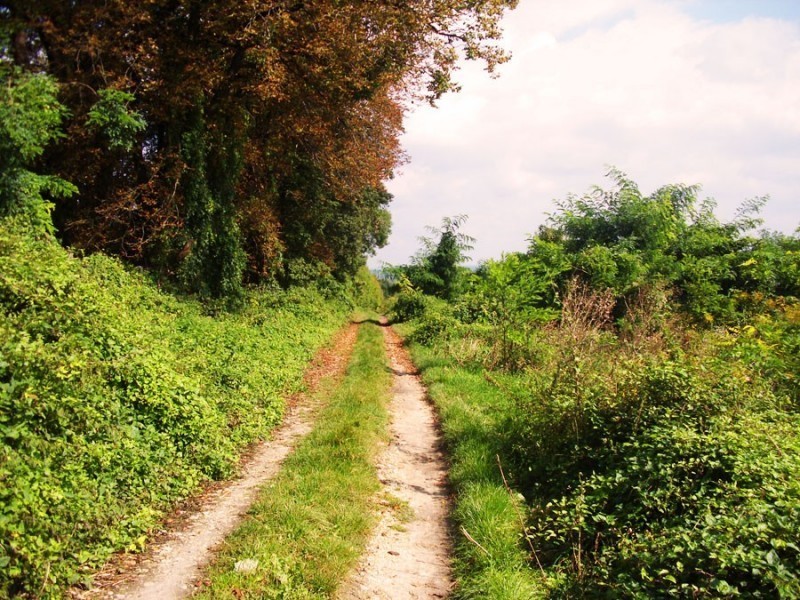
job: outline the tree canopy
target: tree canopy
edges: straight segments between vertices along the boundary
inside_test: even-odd
[[[383,183],[404,158],[398,140],[405,108],[414,100],[434,100],[457,87],[452,76],[460,57],[483,60],[490,71],[507,58],[497,44],[501,14],[516,4],[516,0],[491,0],[467,3],[448,0],[412,4],[383,1],[187,0],[108,1],[2,0],[0,4],[0,62],[5,70],[48,75],[58,84],[58,99],[64,109],[64,136],[38,160],[42,169],[76,185],[80,196],[56,201],[55,222],[64,241],[90,250],[103,249],[179,277],[190,287],[211,294],[227,294],[244,279],[287,278],[289,263],[317,263],[340,277],[352,272],[364,255],[386,240],[390,223],[385,209],[390,198]]]
[[[460,231],[467,218],[466,214],[443,218],[440,227],[429,226],[428,230],[435,238],[421,237],[422,248],[412,259],[411,264],[389,267],[389,272],[395,279],[406,282],[410,286],[417,289],[423,293],[447,299],[454,299],[466,269],[461,265],[471,259],[465,254],[473,248],[474,238]]]

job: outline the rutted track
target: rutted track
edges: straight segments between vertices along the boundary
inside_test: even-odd
[[[383,503],[381,519],[354,576],[343,588],[338,597],[343,600],[400,600],[446,598],[453,586],[450,566],[451,540],[448,534],[448,519],[449,509],[446,462],[440,448],[441,444],[433,408],[427,400],[425,391],[401,341],[391,328],[384,327],[388,353],[395,376],[392,405],[391,442],[379,461],[379,477],[388,496]]]
[[[113,563],[97,579],[97,588],[80,596],[144,600],[169,600],[185,597],[191,593],[204,567],[213,555],[213,551],[238,524],[256,497],[259,488],[277,474],[283,461],[302,437],[311,430],[315,407],[311,399],[312,393],[305,393],[292,399],[283,424],[274,431],[271,439],[256,446],[250,455],[239,478],[221,486],[203,497],[198,508],[175,531],[167,531],[156,539],[147,553],[129,571],[120,564]],[[348,363],[357,335],[357,325],[350,325],[339,334],[332,344],[321,351],[314,360],[305,378],[309,392],[313,391],[322,379],[342,376]]]

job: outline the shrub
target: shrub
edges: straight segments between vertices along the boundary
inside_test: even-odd
[[[378,312],[382,311],[385,299],[384,298],[383,290],[379,281],[366,267],[362,267],[357,273],[353,282],[354,289],[352,294],[357,306],[372,311]]]
[[[443,341],[457,335],[459,328],[459,322],[454,318],[451,308],[446,302],[429,297],[426,300],[425,310],[418,316],[416,326],[413,333],[410,337],[414,342],[429,345],[437,341]]]
[[[709,597],[744,593],[754,597],[795,596],[799,590],[793,572],[800,558],[794,526],[800,510],[798,416],[784,412],[764,384],[755,384],[735,365],[694,363],[683,357],[679,360],[617,366],[613,379],[596,377],[578,396],[567,385],[542,390],[531,398],[523,419],[528,426],[518,441],[518,459],[529,467],[534,496],[542,499],[533,509],[530,532],[545,561],[569,574],[556,588],[556,596],[606,595],[610,597]]]
[[[390,317],[393,322],[405,322],[420,317],[424,313],[427,303],[429,297],[424,294],[413,286],[406,276],[401,276],[398,286],[399,290],[397,294],[393,297],[390,309]]]

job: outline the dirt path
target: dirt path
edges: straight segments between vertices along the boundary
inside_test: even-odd
[[[351,581],[346,583],[339,595],[340,600],[397,600],[446,598],[453,584],[449,562],[451,546],[447,522],[449,510],[446,465],[442,451],[433,408],[426,399],[424,390],[400,338],[387,326],[384,330],[388,353],[395,378],[392,405],[391,442],[379,461],[379,477],[384,486],[385,495],[381,505],[381,520]]]
[[[200,506],[184,519],[177,530],[165,532],[154,541],[148,553],[138,560],[130,572],[119,560],[97,577],[95,589],[82,597],[124,598],[134,600],[170,600],[184,597],[191,593],[201,573],[202,567],[209,562],[215,549],[241,520],[254,500],[260,487],[277,473],[282,462],[302,437],[311,430],[314,407],[309,393],[296,396],[290,403],[284,423],[273,434],[272,439],[257,446],[248,458],[239,478],[219,486],[200,499]],[[317,355],[305,377],[306,385],[310,392],[317,388],[322,378],[343,376],[357,335],[357,325],[352,325],[340,333],[331,345]]]

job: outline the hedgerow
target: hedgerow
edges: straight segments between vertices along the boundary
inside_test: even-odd
[[[796,301],[767,302],[767,309],[741,328],[706,330],[671,321],[668,311],[658,319],[631,319],[615,328],[609,320],[611,304],[602,293],[585,288],[566,294],[559,323],[539,327],[526,343],[524,369],[510,370],[493,356],[497,331],[462,322],[452,325],[460,335],[426,335],[441,320],[440,310],[427,312],[404,327],[409,339],[431,347],[414,349],[441,415],[443,428],[453,453],[453,474],[457,492],[456,518],[488,553],[464,537],[457,546],[461,597],[486,596],[488,567],[510,573],[519,571],[520,556],[503,559],[486,545],[487,535],[476,525],[498,518],[487,489],[475,500],[472,490],[460,489],[462,449],[492,441],[477,454],[485,462],[481,477],[498,487],[499,466],[491,460],[496,454],[513,489],[526,504],[507,519],[512,531],[510,548],[526,555],[532,578],[541,573],[542,594],[556,598],[595,597],[622,598],[718,597],[789,598],[799,597],[800,544],[796,525],[800,520],[800,418],[797,409],[797,350],[800,331]],[[470,412],[467,420],[451,412],[453,405]]]
[[[350,305],[342,298],[325,297],[314,288],[248,291],[239,310],[209,315],[206,305],[163,292],[145,275],[103,255],[75,258],[48,237],[36,238],[8,219],[0,223],[0,596],[57,596],[65,586],[86,581],[91,571],[114,551],[141,549],[148,531],[165,510],[197,489],[201,482],[231,475],[243,446],[265,436],[282,416],[284,396],[299,387],[305,363],[342,323]]]
[[[415,274],[417,285],[398,279],[395,314],[413,346],[442,417],[442,426],[453,455],[457,523],[463,527],[457,548],[458,597],[518,597],[521,592],[489,585],[497,580],[508,584],[522,568],[535,587],[521,597],[586,598],[800,598],[800,415],[797,408],[800,389],[800,233],[752,233],[765,199],[746,201],[731,224],[717,221],[710,201],[697,204],[697,187],[669,185],[646,197],[624,174],[613,170],[614,188],[567,198],[533,238],[527,252],[507,255],[460,274],[459,294],[448,296],[448,304],[425,293],[425,262],[388,271]],[[461,486],[462,457],[468,447],[479,461],[481,486]],[[503,510],[497,497],[518,500],[518,511]],[[507,530],[502,552],[488,543]]]

